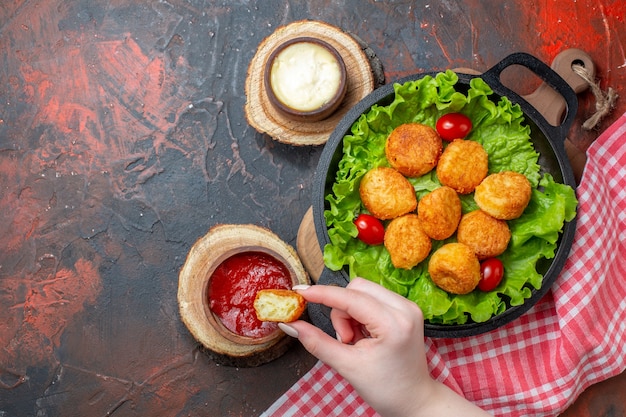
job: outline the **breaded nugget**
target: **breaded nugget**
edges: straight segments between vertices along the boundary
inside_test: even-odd
[[[420,225],[420,222],[416,214],[407,214],[391,221],[386,228],[384,239],[384,245],[390,254],[391,260],[393,264],[396,268],[407,269],[411,269],[426,258],[429,254],[432,247],[430,238],[425,234]]]
[[[253,304],[257,318],[261,321],[278,322],[292,322],[298,319],[303,313],[306,307],[306,300],[298,293],[294,291],[285,289],[265,289],[257,291]]]
[[[496,219],[481,210],[476,210],[463,215],[458,226],[457,235],[457,241],[470,247],[474,252],[479,260],[497,256],[505,251],[511,238],[511,234],[507,223],[503,220]]]
[[[433,253],[429,261],[428,267],[428,271],[434,283],[443,290],[455,294],[466,294],[474,290],[480,280],[480,264],[478,259],[471,248],[461,243],[450,243],[444,245]]]
[[[418,177],[429,172],[436,166],[442,151],[442,142],[437,132],[432,127],[417,123],[407,123],[396,127],[391,133],[387,139],[385,149],[386,156],[391,166],[407,177]]]
[[[484,211],[493,217],[503,220],[510,220],[521,216],[530,201],[532,190],[531,184],[523,174],[511,171],[506,171],[498,173],[492,174],[485,178],[475,190],[474,199],[478,206]]]
[[[429,193],[420,199],[417,210],[418,215],[422,228],[427,235],[433,239],[442,240],[451,236],[456,230],[460,220],[462,207],[461,202],[456,191],[451,188],[446,186],[442,186]]]
[[[408,180],[400,173],[393,168],[385,167],[379,167],[371,170],[366,173],[361,180],[359,191],[361,199],[366,209],[374,216],[382,220],[392,219],[415,210],[417,206],[417,200],[414,188]]]
[[[487,175],[488,171],[488,155],[482,146],[477,142],[470,140],[457,139],[448,144],[440,158],[436,170],[438,178],[442,184],[450,187],[461,194],[469,194],[476,188]]]

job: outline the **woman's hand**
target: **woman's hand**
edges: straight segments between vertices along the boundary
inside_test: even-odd
[[[358,278],[351,281],[346,288],[328,286],[294,287],[309,302],[324,304],[332,308],[330,317],[337,334],[336,340],[309,323],[302,321],[279,325],[286,333],[298,338],[309,352],[333,368],[351,384],[366,402],[383,416],[445,415],[445,409],[452,415],[487,415],[470,403],[430,377],[426,361],[423,330],[424,320],[421,310],[415,303],[372,282]]]

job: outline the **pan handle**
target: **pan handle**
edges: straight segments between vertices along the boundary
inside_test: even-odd
[[[575,119],[578,106],[578,100],[575,92],[566,81],[547,65],[532,55],[522,52],[518,52],[507,56],[483,74],[480,76],[495,90],[501,90],[506,92],[505,95],[517,103],[526,103],[524,110],[531,113],[533,120],[540,122],[542,129],[548,133],[548,137],[560,138],[564,141]],[[507,68],[514,65],[520,65],[530,70],[565,99],[565,114],[559,124],[555,125],[548,123],[543,114],[518,94],[502,84],[500,80],[502,72]]]

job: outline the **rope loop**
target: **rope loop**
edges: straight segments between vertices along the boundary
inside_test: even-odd
[[[589,85],[596,100],[596,112],[583,123],[582,127],[587,130],[593,129],[600,121],[606,115],[615,107],[615,103],[618,97],[617,94],[610,86],[605,94],[600,88],[599,83],[592,79],[591,74],[587,71],[583,65],[573,64],[572,69],[575,73],[585,80]]]

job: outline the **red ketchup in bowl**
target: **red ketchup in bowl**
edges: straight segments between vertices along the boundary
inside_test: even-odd
[[[284,264],[269,254],[251,251],[236,254],[223,261],[212,274],[209,284],[208,297],[210,309],[231,332],[248,337],[258,338],[266,336],[278,328],[276,323],[262,322],[257,319],[253,305],[256,294],[259,290],[278,288],[291,289],[292,283],[289,271]]]

